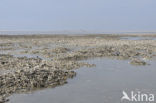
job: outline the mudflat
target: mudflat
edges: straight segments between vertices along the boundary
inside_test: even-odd
[[[154,34],[150,35],[146,34],[142,35],[137,34],[121,35],[111,35],[102,34],[98,35],[83,35],[79,36],[65,35],[24,35],[0,36],[0,96],[0,102],[2,103],[10,101],[6,98],[14,93],[20,93],[33,91],[45,88],[49,88],[58,86],[67,83],[67,79],[76,76],[76,72],[73,70],[83,67],[92,67],[97,65],[92,64],[82,61],[88,59],[104,57],[114,59],[118,59],[127,60],[129,63],[129,65],[150,65],[147,60],[151,60],[155,59],[156,53],[156,35]],[[130,39],[132,38],[138,38],[136,39]]]

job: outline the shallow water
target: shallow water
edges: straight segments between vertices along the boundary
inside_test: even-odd
[[[155,66],[156,68],[156,63],[152,60],[151,65],[143,66],[134,66],[130,65],[127,61],[116,60],[106,59],[102,59],[98,59],[88,60],[89,63],[93,63],[97,65],[96,67],[88,68],[83,68],[76,70],[77,74],[77,76],[73,79],[68,80],[68,84],[61,86],[55,88],[38,91],[28,94],[14,94],[14,95],[10,97],[10,103],[121,103],[122,91],[127,91],[125,92],[130,93],[130,91],[139,91],[145,93],[151,93],[156,94],[156,80],[155,82],[156,74],[155,76],[156,72]],[[127,103],[127,101],[124,102]]]
[[[156,40],[156,38],[154,37],[136,37],[128,36],[126,37],[120,37],[121,40]]]

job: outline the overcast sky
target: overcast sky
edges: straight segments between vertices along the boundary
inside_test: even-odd
[[[0,0],[0,30],[12,30],[19,31],[17,30],[39,31],[55,31],[70,30],[74,31],[74,30],[78,31],[79,30],[93,31],[114,32],[134,32],[138,31],[142,32],[149,31],[151,32],[156,31],[156,0]]]

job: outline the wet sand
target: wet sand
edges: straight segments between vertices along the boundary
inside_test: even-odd
[[[38,91],[39,89],[50,88],[65,84],[67,83],[67,79],[75,77],[76,73],[75,69],[87,67],[95,67],[95,72],[96,70],[95,66],[96,62],[89,63],[83,60],[90,60],[94,58],[99,58],[103,57],[107,58],[116,59],[117,61],[122,59],[127,63],[127,67],[131,69],[131,66],[135,68],[139,66],[139,68],[148,68],[152,65],[150,61],[154,61],[156,54],[156,39],[142,39],[142,38],[146,37],[155,38],[155,35],[132,35],[89,35],[82,36],[54,35],[43,35],[33,36],[29,35],[29,36],[23,35],[17,36],[0,36],[0,69],[1,67],[0,76],[1,89],[0,92],[0,102],[6,102],[8,97],[15,93],[23,93],[27,92]],[[135,39],[131,40],[132,39],[123,39],[124,36],[127,37],[137,37],[137,38],[141,37],[141,39]],[[106,79],[96,79],[99,80],[107,80],[106,84],[112,83],[114,81],[107,79],[107,76]],[[104,74],[112,77],[116,74],[113,70],[111,74]],[[125,74],[129,74],[126,71]],[[98,62],[103,61],[102,59]],[[137,75],[142,75],[138,73]],[[152,72],[150,72],[151,74],[152,77]],[[120,68],[124,69],[123,67]],[[97,71],[98,74],[98,68]]]

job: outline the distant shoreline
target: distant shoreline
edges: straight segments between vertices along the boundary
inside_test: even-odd
[[[17,35],[15,36],[20,35],[89,35],[87,34],[91,35],[102,34],[108,34],[119,35],[134,34],[132,35],[137,34],[141,35],[148,34],[156,34],[156,32],[98,32],[94,31],[96,32],[92,31],[94,32],[88,31],[5,31],[1,30],[3,31],[0,30],[0,36],[5,35]]]
[[[15,35],[9,34],[0,34],[0,38],[46,38],[61,37],[95,37],[93,36],[97,37],[95,36],[111,37],[122,37],[135,36],[135,37],[139,36],[148,37],[146,36],[151,37],[156,37],[156,33],[124,33],[120,34],[116,33],[112,34],[114,33],[110,34],[112,33],[108,34],[107,32],[107,34],[103,33],[104,34],[100,33],[102,34],[96,33],[87,33],[89,34],[85,33],[87,34],[13,34]]]

